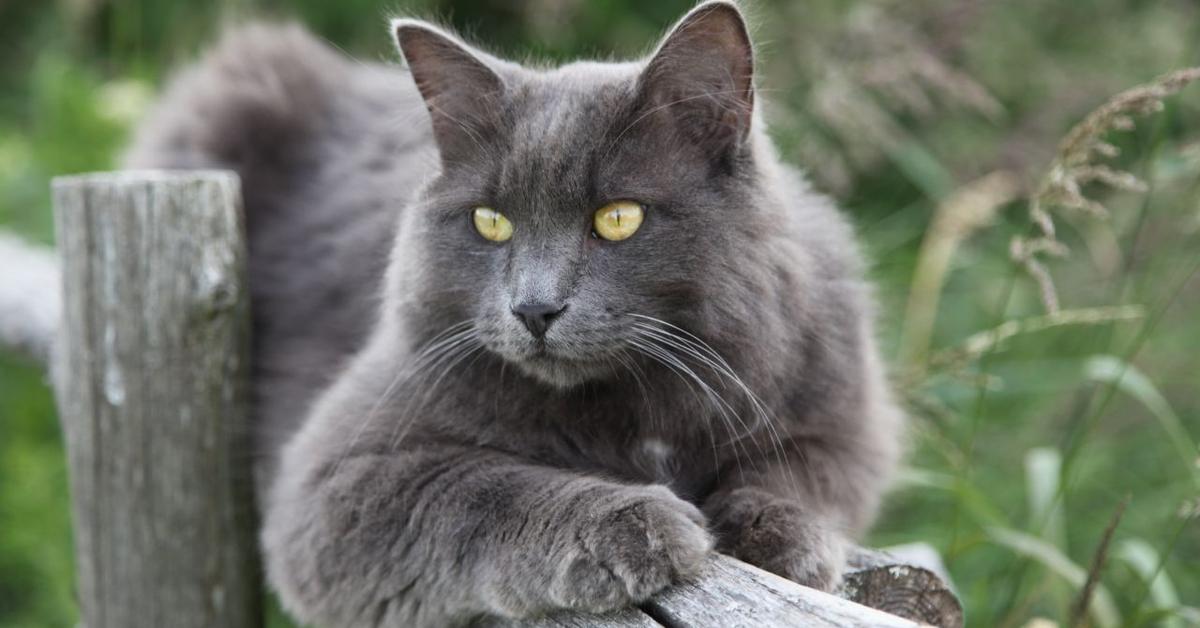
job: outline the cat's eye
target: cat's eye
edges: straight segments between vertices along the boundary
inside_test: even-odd
[[[505,242],[512,237],[513,225],[503,214],[489,207],[476,207],[473,211],[473,223],[479,234],[489,241],[498,242]]]
[[[631,201],[617,201],[606,205],[595,212],[593,222],[593,230],[601,238],[611,241],[618,241],[626,239],[633,235],[640,227],[644,218],[644,210],[641,204]]]

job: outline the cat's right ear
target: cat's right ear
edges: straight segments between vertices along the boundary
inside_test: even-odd
[[[458,155],[476,148],[487,130],[496,109],[496,100],[504,93],[504,82],[488,64],[483,55],[474,51],[466,44],[435,26],[419,20],[397,19],[392,22],[392,29],[399,49],[431,116],[434,134],[443,160],[456,160]]]
[[[639,90],[647,111],[670,120],[684,134],[712,154],[723,154],[742,145],[749,134],[754,112],[753,49],[745,20],[737,4],[729,0],[709,0],[699,5],[682,18],[664,39],[644,70],[639,82]]]

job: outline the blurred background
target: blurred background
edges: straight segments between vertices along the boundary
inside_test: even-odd
[[[965,604],[970,626],[1066,625],[1089,571],[1100,577],[1089,619],[1093,625],[1200,625],[1200,298],[1200,86],[1166,97],[1195,76],[1188,73],[1110,101],[1116,94],[1200,62],[1200,6],[1193,0],[859,0],[755,0],[747,4],[758,42],[761,92],[780,152],[844,205],[866,242],[878,286],[882,336],[899,389],[913,412],[911,457],[869,543],[929,542],[942,553]],[[501,55],[551,60],[640,55],[693,2],[682,0],[0,0],[0,227],[35,241],[52,243],[48,182],[53,175],[113,168],[131,129],[173,69],[192,60],[222,27],[256,17],[298,20],[347,52],[369,60],[394,61],[383,18],[396,13],[437,17]],[[52,402],[40,370],[16,355],[0,352],[0,626],[72,626],[76,619],[64,454]],[[1105,530],[1125,499],[1129,505],[1099,560]]]

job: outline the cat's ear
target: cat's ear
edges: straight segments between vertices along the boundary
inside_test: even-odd
[[[702,3],[684,16],[663,40],[641,76],[639,90],[648,111],[663,112],[673,119],[679,130],[700,143],[703,148],[714,151],[725,151],[742,143],[749,133],[754,107],[753,50],[745,20],[735,3],[722,0]]]
[[[460,151],[470,150],[477,145],[493,120],[497,99],[503,94],[505,87],[503,80],[489,65],[486,56],[437,27],[419,20],[397,19],[391,23],[396,42],[430,114],[436,141],[444,159],[453,160]]]

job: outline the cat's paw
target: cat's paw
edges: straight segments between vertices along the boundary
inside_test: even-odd
[[[663,486],[647,486],[620,490],[625,493],[599,506],[580,520],[573,555],[567,560],[555,586],[554,596],[562,606],[592,612],[604,612],[642,601],[671,584],[697,574],[713,545],[712,537],[705,528],[703,515],[692,505],[680,499]]]
[[[831,591],[840,580],[845,565],[846,541],[842,534],[824,520],[795,502],[777,497],[756,489],[740,489],[726,496],[710,510],[720,550],[744,561],[804,585],[825,591]]]

